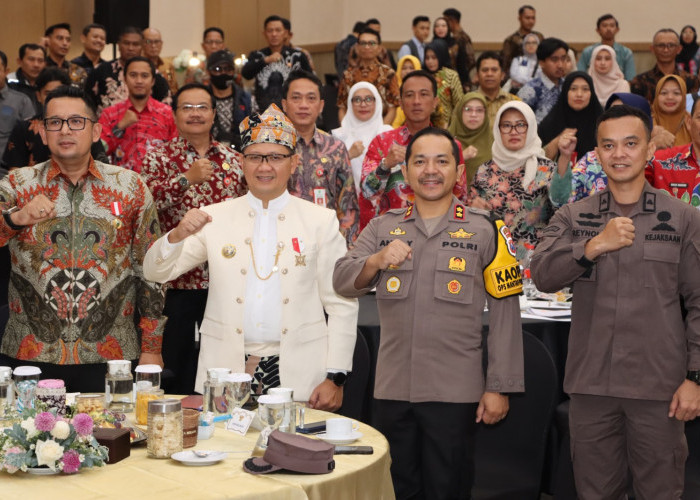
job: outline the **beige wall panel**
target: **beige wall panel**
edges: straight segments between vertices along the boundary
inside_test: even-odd
[[[2,0],[0,4],[2,9],[2,16],[5,22],[0,30],[0,49],[8,56],[8,65],[11,71],[17,70],[18,48],[25,42],[38,42],[44,31],[44,0],[26,0],[18,1]]]

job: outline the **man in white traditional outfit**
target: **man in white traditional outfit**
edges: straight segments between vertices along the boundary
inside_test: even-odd
[[[357,300],[342,298],[333,291],[332,278],[334,264],[346,251],[345,241],[340,232],[335,212],[291,196],[286,185],[299,160],[295,153],[297,134],[292,124],[276,105],[271,105],[264,113],[246,118],[241,124],[243,170],[249,189],[246,196],[198,209],[191,209],[174,229],[155,243],[148,252],[144,264],[144,272],[148,279],[164,283],[207,261],[210,278],[209,293],[201,333],[201,347],[195,388],[201,392],[207,368],[228,367],[234,371],[252,373],[254,391],[260,393],[278,385],[293,388],[295,401],[308,401],[310,407],[333,411],[341,406],[346,373],[352,368],[358,308]]]

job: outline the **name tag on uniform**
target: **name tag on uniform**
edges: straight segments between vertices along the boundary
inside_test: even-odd
[[[314,203],[325,208],[327,205],[327,200],[326,189],[324,188],[314,188]]]

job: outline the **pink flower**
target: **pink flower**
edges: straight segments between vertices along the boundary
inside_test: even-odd
[[[93,420],[88,414],[82,413],[78,413],[73,419],[73,424],[77,433],[84,436],[87,436],[91,434],[93,429]]]
[[[80,462],[79,453],[74,450],[69,450],[64,453],[62,458],[63,466],[63,472],[66,474],[70,474],[77,473],[79,470],[81,465]]]
[[[56,420],[55,416],[49,412],[43,412],[38,414],[35,418],[35,426],[39,431],[43,431],[47,432],[52,430],[55,424]]]

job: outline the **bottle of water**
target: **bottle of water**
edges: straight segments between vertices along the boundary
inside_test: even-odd
[[[526,248],[526,256],[520,261],[523,285],[523,291],[527,299],[530,300],[535,298],[537,294],[537,290],[531,276],[530,265],[531,258],[534,251],[534,246],[527,243],[523,246]]]

